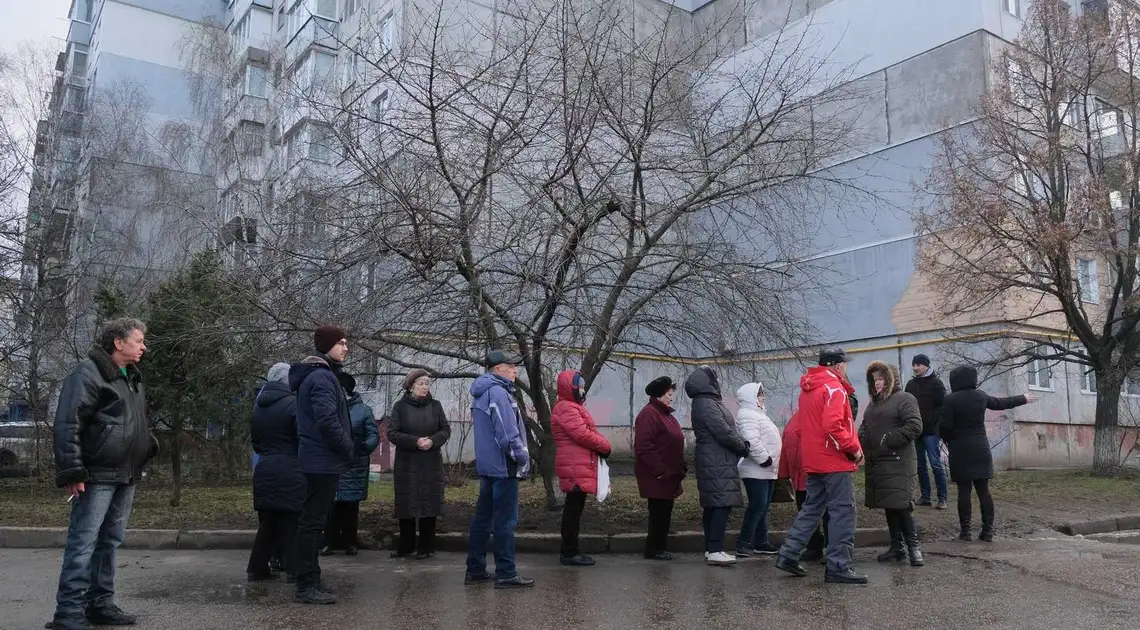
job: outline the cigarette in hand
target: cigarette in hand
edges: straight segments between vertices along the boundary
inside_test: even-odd
[[[66,500],[66,503],[70,503],[74,497],[74,495],[70,494],[69,494]]]

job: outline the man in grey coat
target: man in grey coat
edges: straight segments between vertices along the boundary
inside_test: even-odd
[[[706,560],[712,566],[733,566],[737,559],[724,551],[725,534],[732,507],[743,507],[744,503],[737,465],[740,459],[749,455],[749,446],[737,432],[735,418],[722,403],[720,386],[715,372],[709,366],[702,366],[689,376],[685,384],[686,395],[692,400],[691,420],[695,441],[695,464],[700,504],[703,509],[703,526],[706,544]]]

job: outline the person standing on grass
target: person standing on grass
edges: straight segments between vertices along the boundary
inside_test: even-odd
[[[827,567],[824,580],[830,583],[865,584],[868,578],[853,571],[851,562],[856,526],[856,515],[854,495],[854,474],[864,457],[857,436],[849,396],[853,389],[846,377],[848,357],[841,348],[827,348],[820,353],[818,366],[809,369],[801,379],[798,407],[800,439],[800,462],[807,476],[805,500],[790,529],[777,557],[776,568],[799,577],[807,576],[807,570],[799,563],[801,552],[826,510],[829,514]]]
[[[677,385],[668,377],[664,376],[653,380],[646,386],[645,391],[650,398],[648,404],[640,411],[635,420],[634,452],[635,456],[634,471],[641,497],[647,499],[648,523],[644,557],[651,560],[669,561],[674,558],[666,549],[674,501],[683,494],[682,482],[687,472],[687,466],[684,458],[685,440],[679,422],[674,418],[672,405]]]
[[[941,440],[938,435],[938,417],[946,394],[944,385],[931,367],[930,360],[925,354],[916,354],[912,361],[913,378],[908,381],[905,391],[916,398],[922,416],[923,432],[920,440],[916,442],[917,466],[921,494],[918,506],[931,506],[931,488],[927,461],[933,472],[937,493],[937,509],[947,509],[948,491],[946,476],[941,458]]]
[[[685,386],[686,393],[692,401],[691,422],[695,440],[695,463],[699,497],[703,513],[702,521],[706,546],[706,562],[713,566],[735,566],[737,558],[725,552],[724,547],[727,524],[733,507],[742,507],[744,503],[739,473],[737,468],[738,460],[750,454],[749,444],[738,434],[734,417],[722,403],[720,387],[716,374],[709,366],[701,366],[688,377]]]
[[[72,507],[56,597],[56,611],[48,627],[57,630],[86,630],[95,625],[121,626],[135,624],[136,617],[121,610],[115,602],[116,551],[124,540],[137,482],[141,479],[144,465],[157,454],[159,445],[149,426],[144,385],[137,365],[146,350],[145,339],[146,326],[138,320],[124,318],[104,322],[87,358],[75,367],[62,385],[54,422],[55,485],[65,489]]]
[[[350,557],[358,554],[359,505],[368,498],[370,467],[369,463],[371,454],[379,444],[379,433],[372,410],[357,391],[355,378],[346,372],[340,372],[336,377],[347,396],[354,450],[349,470],[341,475],[338,481],[335,499],[326,524],[324,556],[342,549]]]
[[[532,587],[535,581],[518,575],[515,563],[515,527],[518,521],[519,501],[519,480],[528,476],[531,462],[527,448],[527,432],[514,394],[520,360],[500,350],[492,350],[485,356],[485,365],[489,371],[475,380],[471,388],[477,474],[480,478],[480,489],[470,530],[465,584],[472,585],[494,582],[496,588],[506,589]],[[486,565],[487,547],[493,536],[496,570],[494,574],[488,573]]]
[[[336,326],[326,325],[318,328],[314,334],[315,354],[292,366],[289,377],[290,387],[297,395],[298,456],[300,467],[306,478],[306,492],[296,534],[296,601],[308,604],[333,604],[338,600],[322,582],[318,557],[329,512],[334,500],[340,475],[350,469],[354,451],[348,402],[337,377],[348,354],[348,344],[344,331]]]
[[[917,481],[915,442],[922,434],[922,419],[917,402],[911,394],[900,390],[898,369],[881,361],[872,361],[866,370],[870,399],[858,435],[866,458],[865,471],[865,501],[868,508],[884,510],[890,536],[890,545],[887,551],[878,557],[878,562],[889,562],[909,558],[911,566],[920,567],[924,564],[913,514],[913,491]]]
[[[431,377],[425,369],[412,369],[403,380],[403,396],[393,405],[387,436],[396,449],[393,477],[395,499],[394,509],[400,528],[398,547],[392,554],[393,558],[413,556],[420,561],[434,555],[436,519],[442,515],[445,492],[445,479],[442,449],[450,437],[451,431],[441,403],[430,395]]]
[[[774,555],[779,550],[770,543],[768,533],[768,514],[775,488],[775,484],[780,464],[782,440],[779,430],[766,413],[764,388],[762,382],[747,383],[736,391],[738,405],[737,424],[740,435],[750,446],[750,454],[737,466],[748,497],[748,504],[737,540],[736,553],[737,557],[748,557],[753,554],[764,555]]]
[[[586,381],[578,371],[566,370],[557,375],[557,401],[552,410],[551,431],[556,445],[555,466],[560,488],[565,494],[565,499],[562,517],[560,563],[569,566],[592,566],[595,562],[593,558],[581,553],[579,542],[580,522],[588,494],[597,494],[599,459],[609,456],[612,448],[610,442],[599,432],[591,415],[584,405],[586,394]]]
[[[800,453],[800,435],[799,416],[798,412],[792,415],[784,429],[778,473],[778,479],[786,479],[790,482],[794,495],[797,511],[801,510],[806,499],[807,474],[803,470]],[[824,559],[824,554],[828,524],[828,515],[825,509],[820,521],[812,533],[801,556],[802,561],[818,561]]]
[[[280,565],[290,577],[296,575],[295,540],[296,529],[306,490],[306,480],[299,467],[297,452],[296,397],[288,386],[289,364],[277,362],[267,373],[267,381],[256,398],[250,426],[251,443],[259,459],[253,478],[254,507],[258,514],[259,526],[247,566],[247,576],[250,582],[272,579],[272,558],[279,548],[283,549],[283,557]]]
[[[989,486],[994,473],[990,443],[986,432],[985,415],[987,410],[1006,410],[1038,401],[1034,395],[1021,395],[1002,398],[990,396],[977,388],[978,380],[977,371],[974,367],[960,366],[951,371],[949,379],[952,391],[944,400],[939,428],[940,436],[947,444],[949,455],[950,478],[958,487],[958,513],[960,524],[960,540],[972,541],[971,522],[971,485],[977,493],[982,515],[982,527],[977,539],[987,542],[993,542],[995,510]]]

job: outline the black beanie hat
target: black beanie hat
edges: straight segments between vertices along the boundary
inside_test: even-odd
[[[924,366],[929,367],[931,366],[930,359],[924,354],[918,354],[914,356],[912,361],[912,365],[920,365]]]
[[[314,345],[316,350],[323,354],[327,354],[339,342],[347,337],[344,330],[334,325],[325,325],[316,329],[314,333]]]

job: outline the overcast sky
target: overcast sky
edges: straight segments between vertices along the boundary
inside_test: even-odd
[[[57,37],[54,43],[60,50],[64,49],[62,39],[66,36],[68,25],[66,18],[72,0],[0,0],[0,51],[13,52],[20,42],[27,40],[38,42],[48,42]]]

